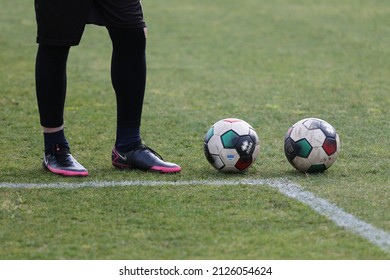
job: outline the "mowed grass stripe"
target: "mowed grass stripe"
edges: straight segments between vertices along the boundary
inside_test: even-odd
[[[143,186],[147,187],[158,186],[193,186],[197,185],[210,186],[232,186],[241,185],[270,186],[277,189],[279,192],[308,206],[321,215],[325,216],[337,225],[358,235],[364,238],[381,249],[386,252],[390,252],[390,234],[373,226],[365,221],[359,219],[353,215],[346,212],[342,209],[310,192],[304,190],[297,184],[285,179],[248,179],[246,180],[207,180],[173,181],[88,181],[80,183],[13,183],[0,183],[0,188],[66,188],[70,189],[90,187],[94,188],[98,188],[120,186]]]

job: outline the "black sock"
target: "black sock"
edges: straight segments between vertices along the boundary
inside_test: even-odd
[[[52,153],[55,145],[57,145],[57,144],[62,147],[69,149],[69,145],[65,137],[64,130],[60,130],[60,131],[52,133],[43,133],[44,135],[44,139],[45,153],[46,155]]]
[[[36,60],[36,94],[40,117],[40,122],[43,127],[60,127],[63,123],[63,117],[66,94],[66,85],[67,81],[66,74],[66,65],[70,47],[51,46],[39,44]]]
[[[143,28],[135,29],[122,29],[109,27],[108,30],[112,41],[113,49],[112,56],[111,73],[112,83],[115,90],[117,105],[117,127],[115,147],[121,152],[125,153],[138,147],[141,143],[140,130],[142,110],[145,91],[146,75],[146,59],[145,54],[146,40]]]
[[[139,127],[117,127],[116,136],[116,141],[115,146],[120,152],[125,153],[130,151],[137,147],[141,144],[140,129]]]

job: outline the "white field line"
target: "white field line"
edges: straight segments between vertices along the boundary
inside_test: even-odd
[[[259,186],[269,186],[278,190],[279,192],[308,206],[321,215],[325,216],[337,225],[358,235],[364,238],[380,248],[384,251],[390,252],[390,234],[369,224],[346,212],[342,209],[326,200],[319,197],[313,193],[303,190],[301,186],[284,179],[260,179],[258,180],[238,180],[234,181],[230,180],[205,180],[183,181],[91,181],[87,181],[80,183],[0,183],[0,188],[23,188],[27,189],[40,188],[66,188],[71,189],[88,187],[97,188],[121,186],[143,186],[147,187],[160,186],[190,186],[194,185],[223,186],[250,185]]]

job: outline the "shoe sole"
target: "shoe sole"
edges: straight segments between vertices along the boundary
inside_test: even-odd
[[[113,161],[112,164],[115,168],[123,170],[125,169],[134,170],[140,170],[148,172],[152,172],[164,174],[171,174],[178,173],[182,170],[181,169],[180,167],[171,167],[153,166],[148,169],[142,169],[133,167],[129,165],[117,163]]]
[[[43,165],[44,169],[45,169],[53,173],[53,174],[60,175],[68,177],[85,177],[89,175],[89,172],[85,170],[86,171],[74,171],[68,170],[56,169],[46,165],[44,162]]]
[[[174,167],[170,168],[158,166],[154,166],[150,168],[150,171],[154,172],[158,172],[164,174],[171,174],[178,173],[182,170],[181,169],[180,167]]]

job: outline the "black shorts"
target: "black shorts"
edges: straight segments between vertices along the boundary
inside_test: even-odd
[[[35,7],[37,26],[37,43],[53,45],[70,46],[78,45],[80,41],[86,24],[90,23],[109,27],[122,28],[140,28],[145,27],[142,8],[140,0],[35,0]]]

